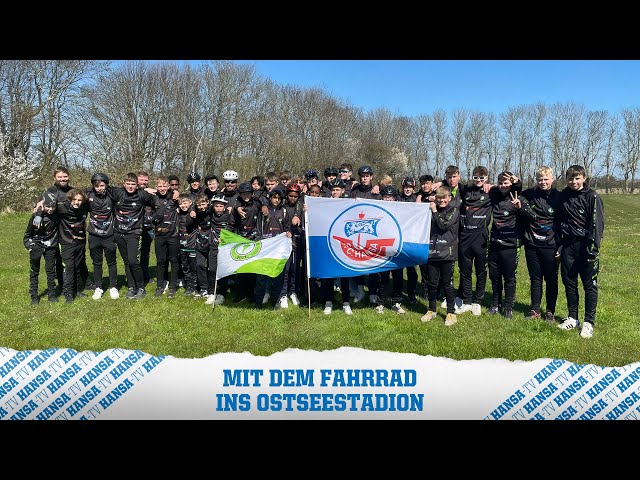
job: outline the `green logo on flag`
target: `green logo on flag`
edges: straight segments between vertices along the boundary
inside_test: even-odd
[[[231,249],[230,254],[231,258],[237,261],[243,261],[251,258],[257,255],[260,251],[262,247],[262,242],[248,242],[246,243],[238,244]]]

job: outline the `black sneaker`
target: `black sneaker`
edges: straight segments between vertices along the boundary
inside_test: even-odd
[[[139,288],[136,294],[133,298],[137,300],[140,299],[144,298],[146,295],[146,290],[143,288]]]
[[[193,296],[194,292],[194,290],[189,288],[187,288],[183,293],[184,296]]]
[[[232,300],[232,303],[238,303],[242,301],[246,298],[246,295],[240,294],[236,295],[235,295]]]
[[[86,285],[84,289],[85,290],[95,290],[96,287],[95,284],[91,283],[91,284]]]
[[[154,295],[155,297],[159,297],[163,295],[164,289],[165,288],[159,287],[161,288],[156,288]]]
[[[58,302],[58,297],[52,294],[48,296],[48,301],[52,303]]]
[[[491,306],[487,311],[488,314],[496,314],[500,313],[500,309],[499,306]]]
[[[77,292],[76,297],[76,298],[80,298],[87,297],[87,295],[85,293],[81,292]]]
[[[548,324],[553,325],[555,322],[555,317],[553,312],[547,311],[545,315],[545,320]]]
[[[167,295],[170,299],[171,298],[175,297],[176,293],[176,288],[169,288]]]
[[[133,299],[136,295],[136,289],[132,287],[130,287],[127,292],[125,296],[126,299]]]
[[[408,304],[411,305],[416,305],[418,302],[416,297],[415,296],[412,296],[408,297]]]
[[[524,318],[527,320],[535,319],[539,319],[541,318],[541,314],[532,309],[529,312]]]
[[[31,299],[31,305],[35,305],[39,303],[39,297],[37,296],[32,296]]]
[[[65,297],[65,303],[69,304],[73,303],[74,298],[73,295],[69,294],[66,294]]]
[[[513,318],[513,314],[511,309],[505,309],[503,313],[503,317],[507,319],[511,319]]]

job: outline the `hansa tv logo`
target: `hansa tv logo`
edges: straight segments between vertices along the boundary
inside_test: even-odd
[[[350,269],[364,271],[382,266],[388,262],[401,251],[402,243],[402,234],[397,221],[393,215],[382,207],[369,204],[359,204],[348,208],[339,215],[331,225],[327,239],[329,245],[329,249],[338,262]]]

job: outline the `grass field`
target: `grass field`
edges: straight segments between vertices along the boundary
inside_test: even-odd
[[[31,306],[28,292],[29,276],[29,256],[21,243],[28,219],[28,214],[2,214],[0,248],[4,258],[0,266],[0,345],[18,350],[56,347],[98,351],[116,347],[184,358],[198,358],[221,352],[250,352],[256,355],[268,355],[289,348],[308,349],[321,351],[346,346],[375,350],[411,353],[458,359],[504,358],[512,360],[530,360],[549,357],[604,366],[626,365],[640,360],[640,316],[635,309],[640,307],[640,230],[635,220],[640,216],[640,197],[633,195],[603,195],[606,219],[599,280],[599,296],[595,332],[592,339],[582,339],[577,330],[567,332],[546,324],[543,320],[523,320],[529,308],[529,282],[523,250],[520,256],[516,301],[513,320],[485,314],[475,317],[468,313],[458,316],[458,323],[452,327],[444,327],[444,312],[440,309],[438,318],[426,325],[418,320],[427,309],[423,302],[403,316],[388,311],[383,315],[376,314],[370,304],[352,305],[355,314],[347,317],[339,308],[330,316],[324,316],[320,307],[314,306],[309,319],[307,308],[291,307],[287,310],[255,310],[249,302],[216,306],[215,311],[201,299],[185,298],[180,289],[174,299],[153,297],[154,281],[147,287],[148,296],[140,301],[125,301],[124,270],[120,256],[118,264],[121,298],[117,300],[82,298],[67,306],[63,301],[52,304],[46,301],[46,281],[43,270],[40,277],[40,293],[45,295],[39,305]],[[566,316],[566,298],[561,285],[556,316]],[[584,299],[580,285],[580,318],[583,319]],[[490,299],[491,284],[488,280],[486,299]]]

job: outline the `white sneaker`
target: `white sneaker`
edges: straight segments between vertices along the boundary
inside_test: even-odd
[[[383,305],[379,305],[375,307],[375,311],[380,314],[383,314],[384,312],[384,307]]]
[[[402,307],[400,303],[396,303],[391,307],[394,312],[398,314],[405,314],[406,312]]]
[[[289,307],[288,302],[286,295],[281,297],[279,302],[280,308],[284,308],[285,309]]]
[[[208,295],[206,300],[205,303],[206,305],[210,305],[214,304],[216,296],[212,294],[211,294],[209,295]]]
[[[474,316],[478,316],[481,315],[481,305],[477,303],[473,303],[471,306],[471,311]]]
[[[580,325],[580,321],[571,317],[567,317],[557,326],[561,329],[566,330],[571,330],[579,327]]]
[[[225,299],[225,297],[224,296],[220,294],[216,294],[214,304],[216,305],[220,305],[224,303]]]
[[[296,294],[297,293],[292,293],[290,296],[291,301],[293,305],[298,306],[300,305],[300,302]]]
[[[178,285],[178,287],[184,287],[184,285],[183,280],[179,280]]]
[[[92,297],[93,300],[99,300],[102,296],[104,292],[101,288],[96,288]]]
[[[457,305],[454,308],[454,310],[456,314],[460,314],[473,311],[472,310],[472,305],[463,303],[459,308]]]
[[[349,303],[348,302],[344,302],[346,303],[343,303],[343,310],[346,315],[352,315],[353,313]]]
[[[117,288],[115,287],[113,287],[109,289],[110,298],[113,299],[118,299],[119,297],[119,292]]]
[[[377,295],[373,294],[369,296],[369,302],[372,304],[377,304],[379,299],[379,297]]]
[[[585,321],[583,324],[580,335],[583,338],[590,338],[593,336],[593,332],[594,328],[592,323],[588,322]]]
[[[325,309],[324,307],[323,313],[326,315],[330,315],[332,312],[332,302],[328,301],[325,304]]]
[[[441,304],[441,308],[446,309],[447,307],[447,301],[445,298]]]
[[[354,303],[358,303],[362,301],[365,297],[364,285],[359,285],[357,291],[356,295],[354,297]]]
[[[436,312],[429,310],[419,319],[423,322],[428,322],[432,320],[437,316]]]
[[[270,299],[270,294],[266,292],[263,298],[262,303],[263,305],[268,303]]]

